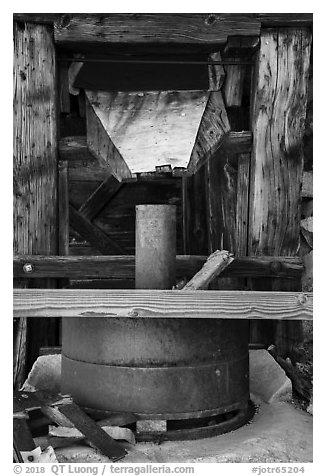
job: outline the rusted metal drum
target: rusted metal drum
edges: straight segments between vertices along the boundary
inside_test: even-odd
[[[145,419],[181,420],[223,414],[234,410],[246,408],[249,398],[248,367],[248,323],[241,320],[151,318],[67,318],[63,320],[62,332],[62,370],[63,392],[71,393],[77,403],[90,409],[115,412],[132,412]],[[174,206],[141,206],[137,208],[136,229],[136,287],[151,288],[170,287],[174,284],[175,262],[175,213]]]
[[[63,380],[63,391],[72,394],[78,404],[90,408],[108,411],[136,413],[144,418],[156,419],[181,419],[202,417],[222,413],[246,406],[249,398],[248,385],[248,340],[246,323],[237,320],[233,321],[206,319],[147,319],[127,318],[65,318],[63,324],[63,360],[62,364]]]

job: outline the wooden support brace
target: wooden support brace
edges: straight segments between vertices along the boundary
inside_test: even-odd
[[[104,254],[111,254],[115,252],[119,253],[124,254],[124,251],[119,244],[114,241],[110,238],[101,230],[97,227],[81,214],[70,204],[69,211],[70,223],[73,228],[94,247]]]
[[[207,289],[210,282],[218,276],[234,259],[232,256],[232,254],[227,251],[221,250],[223,251],[217,250],[210,255],[200,271],[183,287],[183,290]]]
[[[102,209],[107,205],[120,189],[122,185],[114,176],[110,176],[99,185],[99,186],[89,197],[81,206],[78,211],[82,215],[91,222],[95,218]]]

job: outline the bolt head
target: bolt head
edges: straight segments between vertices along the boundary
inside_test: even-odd
[[[34,268],[32,264],[30,263],[25,263],[23,266],[23,271],[26,273],[32,273],[34,270]]]

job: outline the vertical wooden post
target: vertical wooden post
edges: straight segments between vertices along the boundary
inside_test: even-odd
[[[240,154],[222,146],[213,157],[209,159],[206,165],[207,193],[207,211],[209,254],[218,249],[225,249],[237,255],[246,255],[247,241],[247,224],[249,184],[248,176],[249,172],[249,154]],[[242,289],[244,285],[244,281],[240,279],[228,278],[218,278],[218,283],[214,282],[214,288],[225,289]]]
[[[51,30],[48,26],[25,23],[14,23],[14,122],[13,126],[14,138],[14,254],[57,254],[57,148],[55,58],[55,52]],[[30,363],[37,356],[40,345],[52,340],[56,328],[55,321],[39,319],[28,322],[29,346],[28,350]],[[19,348],[20,355],[14,357],[21,362],[16,368],[20,368],[19,377],[14,376],[15,387],[19,387],[25,376],[25,349]],[[26,326],[19,326],[25,337],[21,336],[20,340],[26,340]],[[42,287],[53,286],[53,282],[42,282]]]
[[[250,255],[296,255],[299,245],[300,209],[300,195],[303,167],[303,138],[306,110],[311,34],[306,28],[289,28],[285,29],[262,30],[253,87],[252,124],[253,138],[253,146],[251,167],[248,251]],[[262,280],[254,285],[254,289],[269,290],[281,285],[283,290],[290,290],[282,283],[276,284],[269,280]],[[287,333],[297,334],[297,329],[291,331],[287,324]],[[287,352],[283,341],[281,353]]]
[[[204,165],[194,174],[188,177],[186,176],[182,177],[182,187],[183,219],[183,233],[184,253],[189,254],[208,255],[207,223],[206,218],[206,192],[205,167]]]

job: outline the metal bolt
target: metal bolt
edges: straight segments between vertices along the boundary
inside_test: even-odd
[[[30,263],[25,263],[23,266],[23,271],[26,273],[32,273],[34,270],[34,268],[32,264]]]
[[[34,457],[35,456],[32,455],[28,456],[27,460],[28,458],[28,462],[29,460],[30,462],[34,461]]]

